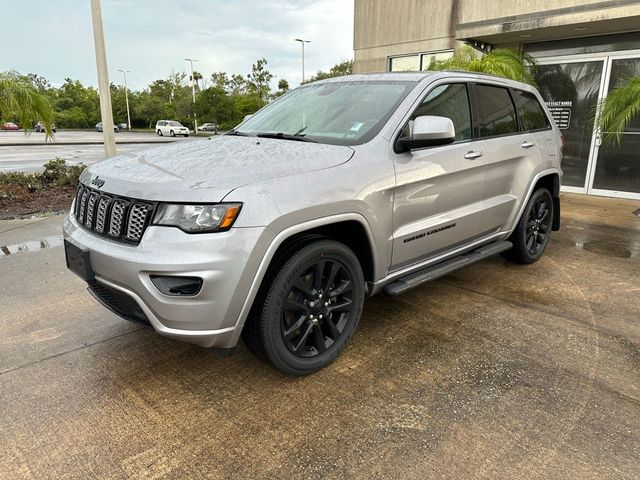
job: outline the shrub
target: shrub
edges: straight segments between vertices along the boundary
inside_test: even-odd
[[[19,172],[14,172],[0,173],[0,184],[14,184],[25,186],[31,191],[35,191],[49,187],[76,185],[79,181],[79,177],[85,167],[83,163],[76,165],[68,165],[64,159],[58,157],[48,162],[44,166],[44,172],[35,174]]]

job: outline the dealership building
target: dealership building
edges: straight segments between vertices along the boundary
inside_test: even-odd
[[[602,143],[602,135],[593,125],[593,113],[609,91],[634,76],[640,76],[640,2],[624,0],[397,0],[355,0],[355,26],[354,30],[355,72],[406,71],[426,70],[432,62],[450,57],[453,49],[466,43],[481,51],[504,47],[516,48],[534,57],[537,61],[536,76],[537,85],[565,137],[563,191],[640,199],[640,116],[634,119],[622,135],[620,144]]]

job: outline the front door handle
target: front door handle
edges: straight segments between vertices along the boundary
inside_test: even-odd
[[[521,145],[522,148],[526,149],[530,148],[534,146],[534,143],[528,141],[524,141]]]
[[[468,160],[473,160],[475,159],[483,156],[483,152],[481,151],[470,151],[464,155],[464,158]]]

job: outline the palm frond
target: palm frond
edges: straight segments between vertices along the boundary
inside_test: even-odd
[[[26,79],[13,70],[8,72],[0,72],[0,112],[4,115],[14,115],[18,118],[26,133],[29,125],[36,121],[42,121],[45,127],[46,137],[47,140],[52,139],[53,110],[47,98],[42,94],[36,91]]]
[[[612,90],[608,95],[602,106],[599,121],[599,126],[604,135],[603,138],[605,142],[613,140],[619,145],[621,141],[622,133],[634,117],[640,114],[640,76],[636,76],[631,78],[623,85]]]
[[[470,46],[466,45],[455,50],[451,58],[433,63],[429,66],[429,70],[458,70],[485,73],[505,78],[507,78],[535,85],[534,75],[536,62],[532,57],[517,50],[505,48],[501,49],[496,49],[481,56]]]

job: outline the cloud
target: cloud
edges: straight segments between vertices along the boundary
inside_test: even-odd
[[[120,82],[119,67],[131,70],[128,78],[131,88],[141,89],[156,79],[165,77],[173,71],[187,71],[185,57],[198,58],[195,68],[207,77],[214,71],[247,74],[257,58],[266,57],[270,71],[278,78],[286,78],[292,86],[300,82],[300,45],[293,38],[302,37],[312,41],[306,48],[306,71],[308,76],[320,69],[326,70],[336,63],[353,56],[353,0],[254,0],[183,2],[164,0],[144,1],[122,0],[103,0],[103,14],[110,78],[113,82]],[[36,2],[37,8],[30,2],[13,2],[11,8],[3,11],[4,38],[21,38],[0,56],[0,70],[15,69],[24,73],[32,72],[43,75],[55,84],[60,84],[67,77],[81,80],[85,84],[97,84],[89,1],[59,0],[55,2]],[[25,38],[25,29],[31,33]]]

